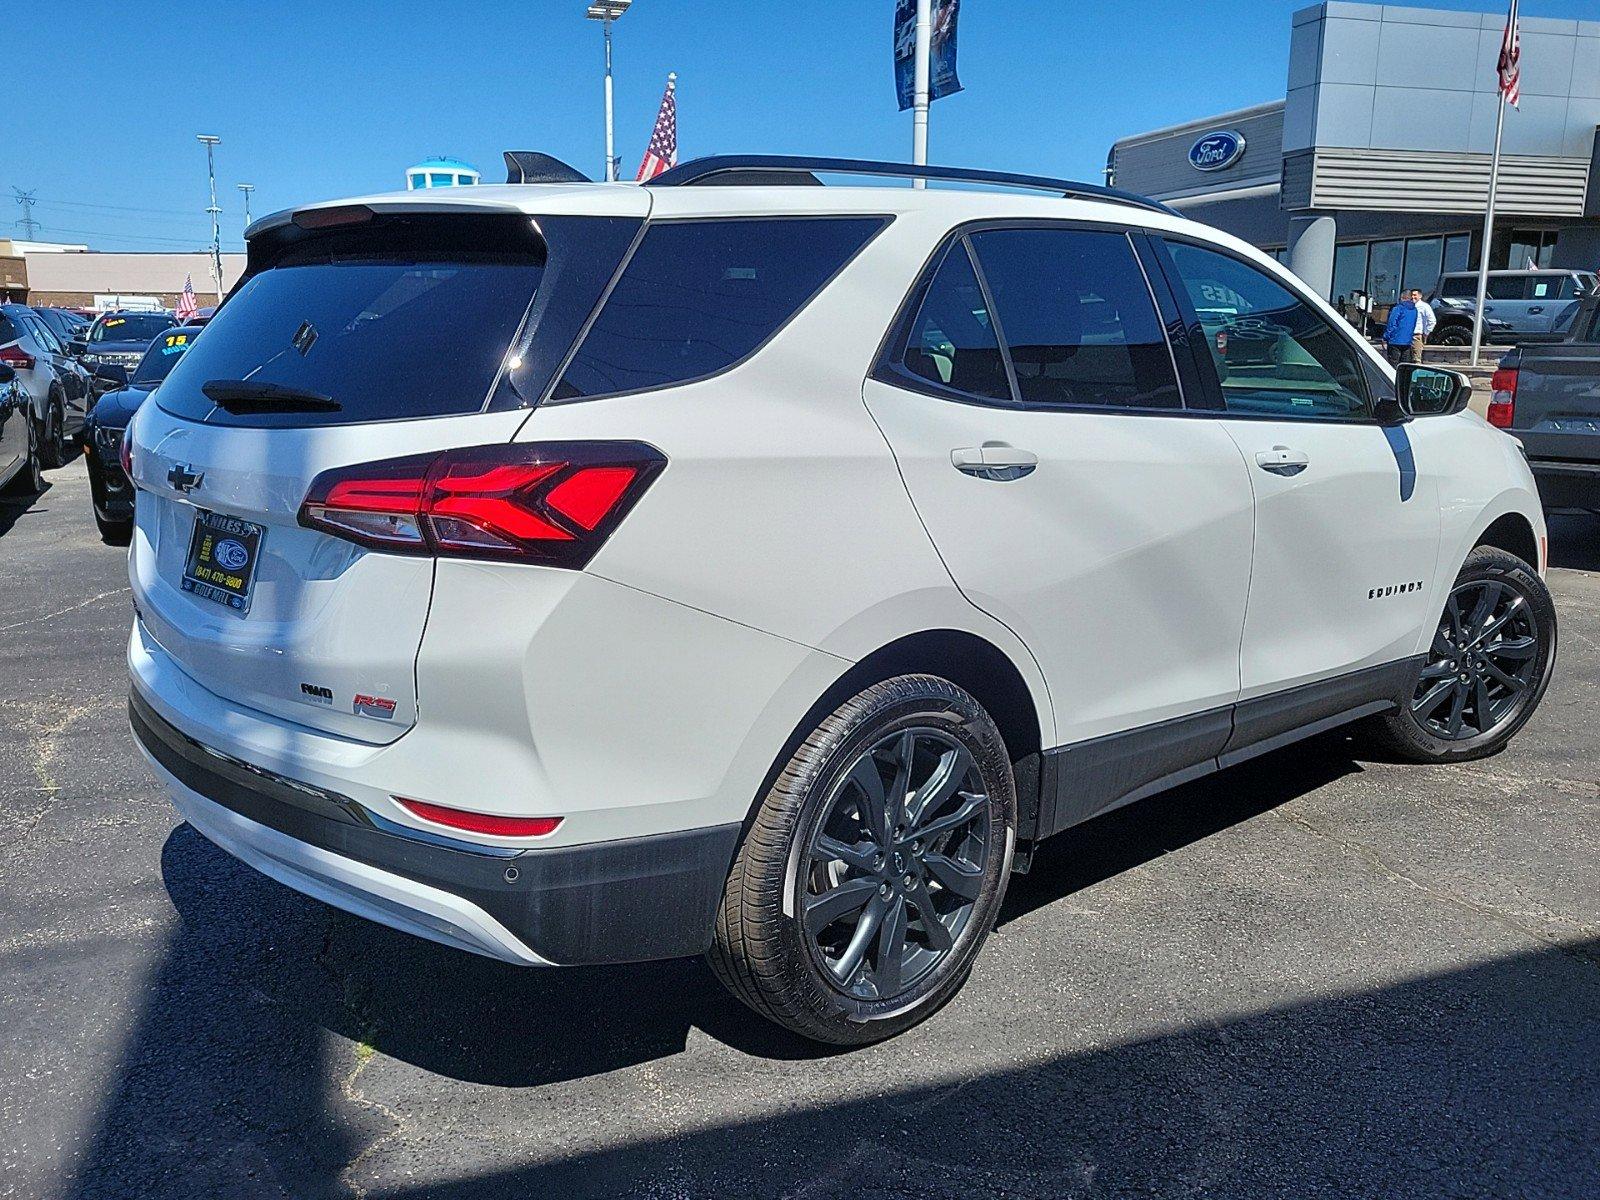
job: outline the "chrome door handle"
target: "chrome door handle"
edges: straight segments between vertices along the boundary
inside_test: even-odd
[[[1309,466],[1309,457],[1304,453],[1279,444],[1270,450],[1258,452],[1256,456],[1256,463],[1262,469],[1268,472],[1291,477],[1299,474]]]
[[[961,472],[975,477],[997,481],[1014,481],[1032,473],[1037,467],[1039,458],[1033,453],[1005,445],[986,445],[981,447],[959,448],[951,451],[951,464]]]

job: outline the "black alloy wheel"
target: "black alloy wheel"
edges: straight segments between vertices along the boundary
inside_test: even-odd
[[[1511,719],[1538,674],[1540,641],[1539,631],[1527,598],[1500,579],[1482,579],[1459,584],[1451,593],[1410,705],[1416,723],[1434,736],[1453,742],[1490,734]]]
[[[832,984],[855,999],[889,1002],[903,995],[950,953],[972,915],[984,881],[986,858],[994,839],[988,796],[972,754],[947,734],[932,728],[910,728],[887,735],[861,753],[834,792],[806,850],[800,871],[802,919],[808,950]]]

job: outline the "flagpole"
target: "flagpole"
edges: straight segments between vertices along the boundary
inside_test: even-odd
[[[1485,219],[1478,275],[1477,295],[1473,323],[1471,366],[1475,368],[1480,365],[1488,282],[1490,252],[1493,236],[1506,107],[1506,94],[1503,80],[1497,78],[1497,114],[1490,175],[1488,185]],[[1519,0],[1511,0],[1507,36],[1514,36],[1517,26]]]
[[[932,15],[932,0],[917,0],[913,86],[914,139],[913,144],[913,164],[924,165],[928,162],[928,122],[930,102],[930,70]],[[912,181],[915,188],[925,188],[927,180],[919,178]]]

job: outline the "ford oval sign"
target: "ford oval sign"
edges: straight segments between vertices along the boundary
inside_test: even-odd
[[[1204,135],[1194,143],[1189,152],[1189,161],[1196,170],[1207,172],[1219,171],[1231,167],[1243,156],[1246,146],[1245,137],[1236,131],[1216,131]]]

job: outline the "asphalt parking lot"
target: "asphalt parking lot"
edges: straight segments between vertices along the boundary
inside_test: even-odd
[[[82,461],[73,462],[34,505],[0,505],[0,1197],[53,1197],[858,1197],[1083,1196],[1596,1197],[1600,1185],[1600,518],[1557,518],[1552,579],[1563,621],[1557,679],[1536,719],[1506,753],[1484,763],[1428,770],[1373,760],[1342,734],[1317,740],[1095,822],[1050,845],[1011,890],[1000,927],[958,1000],[920,1029],[867,1051],[826,1055],[771,1030],[728,998],[698,961],[563,972],[521,971],[396,934],[301,897],[234,862],[175,819],[130,743],[121,655],[130,617],[124,555],[95,536]]]

